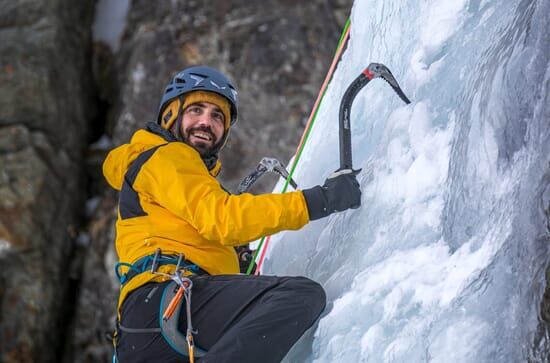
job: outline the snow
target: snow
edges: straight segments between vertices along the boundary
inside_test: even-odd
[[[101,201],[101,196],[97,195],[86,200],[85,205],[85,215],[87,218],[91,218],[94,214],[98,207]]]
[[[109,45],[114,53],[118,50],[120,43],[120,38],[126,24],[126,17],[128,10],[130,0],[99,0],[96,5],[96,12],[94,22],[92,26],[93,37],[95,41],[101,41]]]
[[[101,150],[105,151],[109,150],[113,148],[113,143],[111,139],[108,135],[104,134],[102,134],[100,138],[95,142],[88,147],[92,150],[96,150],[101,151]]]
[[[289,354],[284,362],[492,362],[545,361],[548,354],[535,348],[540,301],[545,284],[544,271],[550,256],[548,226],[544,210],[550,210],[550,188],[546,174],[550,163],[550,114],[547,90],[550,78],[548,56],[550,44],[544,40],[549,25],[550,3],[541,1],[499,0],[442,2],[433,0],[375,0],[355,2],[352,12],[351,39],[332,80],[294,177],[301,189],[317,185],[338,167],[338,105],[347,86],[371,61],[388,65],[413,103],[404,105],[385,82],[376,79],[357,95],[351,114],[354,168],[361,168],[362,207],[307,224],[301,231],[279,233],[271,239],[262,274],[305,275],[323,284],[327,292],[328,306],[318,325]]]
[[[9,241],[0,238],[0,256],[8,251],[11,247],[11,243]]]

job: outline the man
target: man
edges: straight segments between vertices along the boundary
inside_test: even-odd
[[[280,362],[291,347],[316,320],[325,307],[325,293],[320,285],[303,277],[249,276],[239,275],[239,263],[234,247],[283,230],[296,230],[313,220],[360,205],[360,187],[352,171],[341,171],[328,179],[323,186],[282,194],[250,195],[230,195],[215,178],[221,168],[217,155],[227,139],[230,128],[237,120],[237,92],[225,76],[212,68],[200,66],[186,69],[177,74],[166,88],[160,107],[157,122],[148,124],[146,129],[136,131],[130,142],[111,151],[104,162],[103,171],[108,183],[120,192],[118,216],[116,227],[116,249],[120,261],[116,269],[122,283],[119,300],[119,317],[115,340],[115,355],[119,362],[178,362],[197,359],[201,362]],[[185,299],[176,296],[184,290]]]

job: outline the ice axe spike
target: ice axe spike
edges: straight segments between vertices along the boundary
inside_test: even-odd
[[[348,87],[343,96],[340,106],[339,117],[340,163],[340,170],[353,170],[352,165],[351,135],[350,120],[351,107],[356,96],[362,88],[368,84],[373,78],[381,78],[385,80],[405,103],[409,105],[410,101],[406,96],[391,72],[385,65],[378,63],[371,63]]]
[[[241,194],[248,191],[253,184],[266,172],[272,172],[276,173],[284,179],[288,179],[291,185],[294,189],[298,188],[296,182],[291,178],[289,179],[289,174],[284,165],[278,160],[274,158],[264,157],[258,164],[253,172],[243,179],[239,185],[237,190],[237,194]]]

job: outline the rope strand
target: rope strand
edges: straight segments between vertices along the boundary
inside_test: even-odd
[[[349,38],[351,21],[350,18],[348,18],[340,37],[336,51],[334,55],[333,60],[322,85],[307,122],[295,155],[289,175],[283,186],[281,193],[285,193],[292,178],[308,139],[316,118],[320,105],[325,95],[329,83],[343,52],[344,47]],[[261,238],[257,249],[249,266],[246,273],[248,275],[250,274],[257,259],[258,254],[261,250],[262,252],[257,263],[256,275],[260,275],[260,270],[264,260],[271,236]]]

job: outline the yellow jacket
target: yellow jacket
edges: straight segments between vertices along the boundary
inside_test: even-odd
[[[103,165],[103,173],[109,184],[118,191],[122,189],[116,226],[116,251],[121,262],[132,263],[145,256],[154,254],[159,247],[164,255],[184,253],[185,257],[212,275],[239,273],[238,260],[233,246],[242,245],[266,235],[273,234],[283,230],[296,230],[305,225],[309,220],[306,202],[301,191],[279,194],[252,195],[248,194],[232,195],[223,189],[215,177],[220,168],[220,162],[209,172],[198,152],[182,142],[168,142],[161,136],[146,130],[139,130],[133,136],[130,143],[119,146],[109,153]],[[150,281],[162,281],[162,277],[148,273],[142,273],[131,279],[121,290],[119,306],[130,291]],[[134,161],[142,165],[133,179],[126,174]],[[148,154],[145,162],[137,160],[138,156]],[[159,271],[169,271],[170,266],[160,266]],[[128,203],[122,200],[134,201]]]

